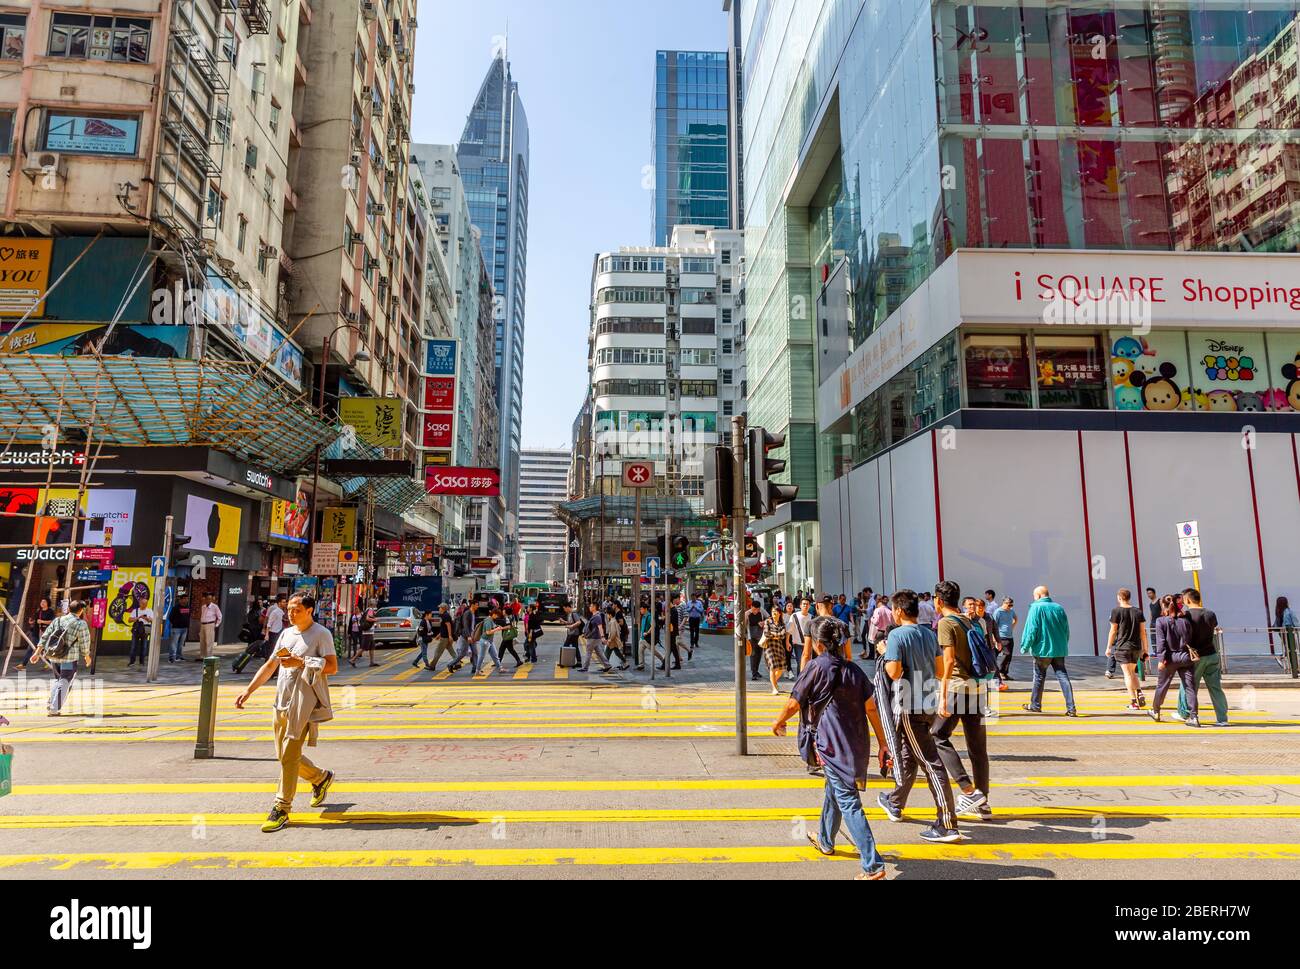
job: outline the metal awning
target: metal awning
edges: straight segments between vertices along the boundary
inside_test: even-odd
[[[378,506],[400,517],[428,497],[424,485],[410,478],[396,478],[384,476],[359,476],[344,479],[334,478],[343,490],[345,497],[354,500],[365,499],[368,487],[373,487],[374,503]],[[322,457],[333,460],[386,461],[384,449],[356,439],[352,446],[346,448],[342,437],[331,443],[324,451]]]
[[[337,440],[341,429],[319,419],[302,394],[293,394],[277,383],[260,375],[258,365],[240,361],[14,354],[0,356],[0,435],[25,441],[40,440],[42,425],[89,428],[94,441],[120,446],[210,446],[276,471],[293,472],[305,465],[317,446]]]

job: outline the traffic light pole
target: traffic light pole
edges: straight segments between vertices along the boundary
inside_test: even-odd
[[[149,651],[146,682],[156,682],[158,678],[165,601],[168,584],[167,572],[170,568],[173,527],[173,516],[167,514],[165,518],[163,548],[164,567],[162,576],[154,581],[154,617],[151,625]]]
[[[665,618],[664,632],[665,636],[664,653],[664,660],[665,678],[670,680],[672,665],[670,651],[673,640],[671,627],[674,619],[672,615],[673,605],[673,597],[671,591],[671,585],[668,579],[668,569],[665,565],[663,569],[664,575],[664,596]],[[664,534],[664,541],[665,563],[671,563],[671,549],[672,517],[665,517]]]
[[[747,525],[745,501],[746,491],[745,476],[746,466],[746,420],[744,416],[735,416],[732,420],[732,530],[734,607],[735,699],[735,725],[736,753],[740,756],[747,756],[747,695],[745,637],[749,604],[745,581],[744,548]]]

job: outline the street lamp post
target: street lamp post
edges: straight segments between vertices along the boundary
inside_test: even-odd
[[[323,421],[325,414],[325,381],[332,339],[340,330],[349,329],[354,331],[363,344],[366,338],[357,325],[348,323],[341,323],[323,339],[322,355],[318,383],[317,407],[318,415]],[[318,499],[319,479],[322,445],[318,443],[315,449],[313,479],[309,525],[307,567],[309,575],[316,542],[316,517],[319,505]],[[369,354],[363,349],[357,352],[354,361],[365,362],[370,359]]]

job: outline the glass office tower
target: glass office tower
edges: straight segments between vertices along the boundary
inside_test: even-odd
[[[503,502],[507,515],[518,514],[528,221],[529,162],[529,130],[517,83],[513,81],[506,51],[502,49],[492,64],[480,88],[457,149],[457,158],[474,225],[482,232],[481,249],[497,297],[495,355],[496,382],[500,420],[500,463]],[[514,553],[506,548],[507,569],[513,571]],[[510,537],[516,530],[504,521],[502,532]]]
[[[1294,0],[1249,2],[964,3],[941,0],[731,0],[742,38],[751,422],[789,432],[791,474],[817,509],[768,526],[789,536],[803,514],[818,524],[817,587],[926,585],[942,574],[1021,596],[1046,580],[1085,615],[1114,594],[1095,579],[1082,550],[1106,556],[1111,582],[1181,589],[1177,561],[1159,540],[1185,506],[1222,532],[1221,596],[1252,604],[1236,624],[1261,625],[1269,583],[1300,566],[1294,550],[1272,545],[1273,522],[1300,525],[1295,505],[1293,435],[1300,408],[1300,295],[1292,256],[1300,243],[1300,10]],[[1143,323],[1075,314],[1065,330],[1049,305],[1065,290],[1119,293],[1147,314]],[[963,530],[968,522],[1006,521],[993,543]],[[1183,465],[1193,448],[1200,457],[1184,474],[1162,479],[1158,469]],[[1063,502],[1048,513],[1043,495]]]
[[[654,110],[654,192],[652,201],[654,246],[667,246],[674,225],[700,225],[722,228],[730,227],[729,176],[729,129],[728,58],[726,52],[662,51],[657,52]]]

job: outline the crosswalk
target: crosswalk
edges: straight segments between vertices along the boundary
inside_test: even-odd
[[[824,857],[806,842],[820,819],[823,782],[802,770],[793,739],[773,739],[769,726],[787,699],[756,691],[748,697],[748,730],[773,756],[730,758],[735,717],[732,691],[716,686],[674,687],[582,678],[527,680],[530,669],[447,682],[417,671],[400,680],[402,656],[333,684],[336,719],[324,726],[314,758],[340,774],[324,806],[309,809],[304,789],[289,827],[272,837],[258,831],[274,793],[270,688],[235,710],[236,683],[222,683],[216,725],[217,761],[191,760],[199,702],[197,686],[102,685],[74,698],[66,718],[44,716],[44,683],[0,693],[0,738],[16,747],[14,792],[0,801],[0,877],[152,873],[174,877],[234,876],[251,870],[307,878],[335,872],[425,872],[430,877],[578,877],[618,871],[624,877],[852,877],[858,856],[842,835],[835,856]],[[1081,877],[1104,865],[1108,877],[1157,876],[1209,861],[1217,872],[1278,877],[1300,870],[1300,776],[1286,759],[1240,758],[1243,743],[1265,752],[1292,744],[1300,719],[1233,691],[1230,727],[1194,729],[1124,713],[1116,691],[1078,690],[1079,719],[1065,719],[1059,695],[1048,693],[1041,716],[1020,710],[1021,694],[1003,702],[991,726],[993,821],[964,823],[968,840],[955,845],[927,845],[917,834],[935,813],[923,783],[914,790],[903,823],[891,823],[874,801],[892,782],[873,777],[864,794],[865,813],[900,877],[965,877],[963,865],[992,869],[998,877]]]

